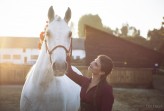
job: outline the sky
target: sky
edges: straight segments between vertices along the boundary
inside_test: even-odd
[[[94,14],[92,15],[98,14],[100,17],[104,26],[110,27],[111,29],[120,28],[124,24],[129,24],[129,26],[133,26],[140,30],[141,36],[142,36],[146,38],[148,30],[153,30],[151,29],[157,28],[157,29],[161,27],[161,22],[164,21],[163,19],[164,15],[164,0],[0,0],[0,36],[2,37],[6,36],[23,37],[39,37],[40,32],[44,30],[45,22],[46,24],[48,10],[51,5],[54,7],[55,13],[63,18],[64,18],[65,11],[66,11],[68,7],[70,7],[72,12],[72,16],[70,22],[73,22],[75,26],[75,35],[77,38],[78,29],[77,27],[79,18],[84,15],[87,14]]]

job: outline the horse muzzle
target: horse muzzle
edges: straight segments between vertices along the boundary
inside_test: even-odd
[[[54,63],[53,62],[52,67],[54,74],[54,76],[63,76],[67,68],[67,64],[65,63]]]

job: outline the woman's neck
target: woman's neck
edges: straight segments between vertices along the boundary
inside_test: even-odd
[[[100,82],[101,78],[101,76],[97,75],[92,75],[92,78],[91,83],[98,84]]]

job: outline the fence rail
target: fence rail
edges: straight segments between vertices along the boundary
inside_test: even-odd
[[[0,85],[3,84],[24,84],[26,76],[31,67],[31,65],[23,65],[7,64],[0,64]]]
[[[142,87],[147,88],[152,86],[153,77],[152,76],[152,69],[142,68],[114,68],[114,69],[110,75],[108,76],[107,81],[110,82],[113,86],[120,87]],[[0,64],[0,85],[5,84],[18,84],[23,85],[25,81],[26,76],[28,72],[32,66],[30,65],[23,65],[5,64]],[[91,76],[91,74],[87,71],[87,67],[85,66],[80,66],[76,67],[85,75],[83,76]]]

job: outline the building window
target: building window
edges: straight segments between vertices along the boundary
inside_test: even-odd
[[[35,59],[35,61],[38,57],[38,55],[31,55],[31,59]]]
[[[26,52],[26,50],[27,49],[23,48],[23,52]]]
[[[19,55],[13,55],[13,59],[20,59],[22,57]]]
[[[11,55],[3,55],[3,59],[10,59],[11,57]]]
[[[76,56],[76,60],[80,60],[80,56]]]
[[[27,57],[24,57],[24,62],[26,65],[27,61]]]

